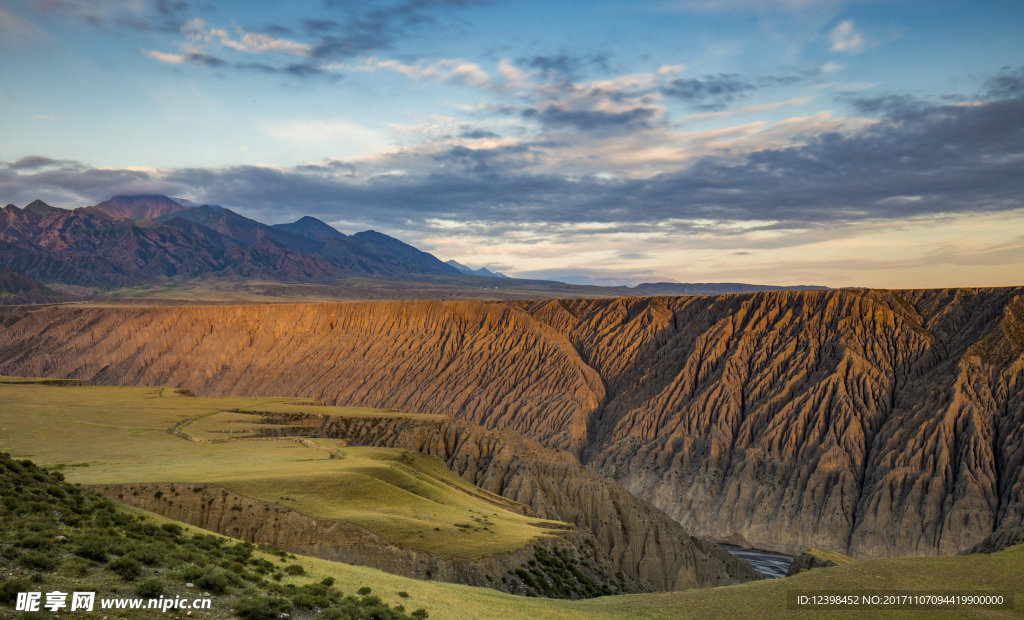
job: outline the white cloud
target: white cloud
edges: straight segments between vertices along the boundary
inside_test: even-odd
[[[456,83],[479,87],[489,85],[491,81],[490,75],[477,64],[460,59],[441,59],[432,63],[419,62],[410,64],[395,60],[387,60],[375,58],[370,58],[361,64],[347,67],[352,70],[372,72],[382,69],[394,71],[416,80],[426,78],[443,83]]]
[[[192,18],[182,28],[182,33],[194,41],[208,42],[215,42],[225,47],[247,53],[281,53],[294,56],[308,57],[313,47],[308,44],[259,33],[248,33],[239,28],[235,28],[235,34],[238,38],[233,38],[227,30],[210,27],[202,18]]]
[[[295,145],[321,145],[331,148],[331,153],[342,153],[347,156],[355,156],[384,149],[386,145],[382,136],[374,130],[345,120],[319,120],[294,119],[290,120],[264,122],[260,126],[261,132],[270,137]]]
[[[831,31],[829,36],[832,43],[831,51],[855,54],[862,52],[869,46],[870,42],[863,34],[858,31],[852,20],[847,20],[842,22]]]
[[[143,50],[144,55],[164,63],[171,64],[181,64],[186,62],[186,56],[179,54],[162,52],[155,50]]]

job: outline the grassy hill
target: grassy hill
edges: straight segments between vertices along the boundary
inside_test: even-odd
[[[247,497],[276,503],[309,516],[343,520],[365,528],[393,542],[446,557],[479,558],[523,548],[533,540],[555,534],[564,525],[528,517],[520,505],[466,483],[435,458],[406,450],[344,446],[344,442],[296,437],[256,438],[254,428],[275,428],[262,420],[261,412],[289,413],[308,412],[332,416],[408,416],[400,412],[320,406],[303,399],[248,398],[194,398],[166,388],[117,388],[0,378],[0,409],[4,410],[0,448],[64,472],[69,481],[91,485],[174,482],[215,484]]]
[[[146,583],[157,580],[165,596],[192,595],[197,584],[216,599],[212,618],[238,617],[234,607],[256,600],[260,609],[286,608],[293,618],[315,618],[314,607],[374,606],[383,618],[399,604],[408,610],[424,608],[432,618],[530,618],[534,620],[650,618],[1023,618],[1024,608],[1024,545],[989,555],[870,560],[814,570],[789,578],[681,592],[612,596],[577,601],[518,597],[494,590],[401,577],[373,569],[254,548],[127,507],[61,480],[85,483],[211,481],[246,495],[267,497],[301,511],[364,521],[366,527],[421,546],[480,554],[548,534],[550,530],[516,513],[515,508],[451,475],[441,462],[407,451],[348,447],[337,441],[302,442],[295,438],[254,439],[263,411],[296,412],[311,410],[333,416],[404,416],[401,412],[325,407],[298,399],[254,398],[192,398],[174,390],[155,388],[103,388],[55,380],[0,379],[0,449],[40,462],[54,473],[3,456],[0,474],[0,617],[18,618],[10,606],[10,591],[92,589],[104,595],[137,596]],[[1012,609],[955,610],[788,609],[787,598],[793,592],[866,591],[1001,592],[1015,597]],[[124,612],[116,617],[151,618],[154,612]],[[96,538],[102,554],[88,551]],[[476,524],[476,529],[456,528],[455,523]],[[66,545],[53,542],[57,534],[68,538]],[[490,520],[489,531],[476,520]]]
[[[428,617],[424,609],[405,614],[405,596],[393,595],[398,601],[394,607],[385,604],[364,585],[352,585],[346,596],[330,578],[307,576],[298,558],[270,547],[259,548],[205,533],[129,509],[76,485],[68,484],[60,473],[41,470],[29,460],[15,460],[0,452],[0,617],[32,619],[56,617],[48,610],[18,613],[14,610],[18,592],[96,592],[96,600],[92,612],[61,610],[77,618],[107,618],[109,613],[123,619],[194,616],[215,619],[236,617],[245,620],[271,620],[286,611],[298,618],[317,616],[323,620],[365,617],[399,620]],[[208,611],[103,610],[103,599],[161,599],[211,599]]]

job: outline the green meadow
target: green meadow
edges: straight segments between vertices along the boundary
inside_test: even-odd
[[[410,415],[369,409],[326,407],[298,398],[194,398],[166,388],[112,388],[8,378],[0,380],[0,450],[62,472],[69,481],[85,484],[160,482],[204,482],[218,484],[246,496],[278,502],[306,514],[356,522],[391,540],[444,555],[474,558],[517,548],[554,530],[517,513],[514,503],[480,490],[454,475],[437,459],[403,450],[351,447],[338,440],[257,437],[259,430],[273,427],[264,424],[258,412],[300,412],[344,416]],[[814,554],[841,562],[839,566],[814,570],[789,578],[681,592],[612,596],[577,601],[519,597],[488,589],[405,578],[373,569],[300,556],[292,562],[303,565],[305,575],[285,575],[283,583],[300,587],[330,578],[345,593],[367,586],[387,604],[428,609],[431,618],[623,619],[730,618],[992,618],[1024,618],[1024,545],[994,554],[857,561],[816,549]],[[1013,609],[892,610],[848,609],[789,609],[788,593],[863,591],[991,591],[1013,595]],[[156,523],[168,522],[164,517],[148,515]]]
[[[337,519],[360,525],[393,542],[446,557],[480,558],[521,548],[533,540],[552,535],[561,524],[525,517],[515,503],[475,487],[450,472],[439,459],[405,450],[346,446],[343,441],[301,438],[257,438],[258,430],[277,426],[261,422],[263,412],[308,413],[336,416],[410,416],[400,412],[322,406],[300,398],[195,398],[167,388],[65,386],[0,378],[0,448],[18,458],[29,458],[42,466],[61,469],[69,481],[89,485],[172,482],[217,484],[247,497],[275,502],[310,516]]]

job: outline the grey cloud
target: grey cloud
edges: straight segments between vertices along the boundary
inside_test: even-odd
[[[527,108],[521,112],[522,118],[537,120],[548,127],[561,128],[569,127],[581,131],[590,131],[606,129],[634,129],[650,127],[650,122],[658,116],[658,110],[646,107],[637,107],[621,112],[609,112],[601,110],[567,110],[554,105],[546,105],[538,108]]]
[[[469,139],[479,139],[500,138],[500,135],[489,130],[464,128],[459,132],[459,137]]]
[[[590,67],[606,73],[609,69],[607,53],[588,56],[571,55],[564,53],[552,55],[539,55],[516,59],[515,64],[527,70],[537,70],[544,78],[568,81],[576,81]]]
[[[40,168],[52,165],[64,163],[66,160],[58,160],[41,156],[26,156],[9,165],[9,169],[20,170],[28,170]]]
[[[140,4],[133,5],[117,0],[49,0],[36,5],[43,10],[62,13],[74,19],[78,19],[95,28],[105,28],[116,26],[150,32],[174,32],[180,30],[190,11],[195,11],[195,7],[182,0],[147,0]]]
[[[248,166],[178,169],[157,177],[143,171],[100,170],[66,162],[43,167],[0,165],[0,202],[27,202],[43,189],[75,194],[95,202],[128,190],[195,196],[196,200],[237,209],[259,219],[281,218],[281,209],[295,209],[289,215],[309,214],[328,220],[358,221],[384,229],[431,229],[434,219],[470,222],[495,234],[528,226],[557,236],[566,223],[597,222],[614,224],[607,231],[695,231],[690,219],[716,222],[767,221],[777,228],[831,229],[864,219],[896,219],[1024,209],[1024,127],[1019,120],[1024,98],[990,101],[974,106],[884,103],[872,104],[881,116],[878,124],[850,135],[835,133],[805,137],[799,146],[759,151],[742,157],[708,157],[683,170],[650,177],[620,180],[560,175],[555,166],[544,166],[545,147],[536,144],[492,149],[453,148],[429,157],[426,175],[358,177],[342,162],[283,170]],[[337,166],[342,174],[331,174],[329,166]]]
[[[660,89],[663,95],[690,104],[698,109],[712,111],[725,109],[728,105],[754,91],[758,87],[736,74],[705,75],[702,79],[688,79],[678,78],[671,81]]]
[[[331,60],[389,48],[397,38],[408,35],[411,29],[437,23],[431,13],[438,9],[466,7],[485,3],[485,0],[408,0],[394,5],[375,8],[365,13],[353,15],[345,22],[318,18],[305,21],[307,33],[321,35],[314,47],[312,54],[315,58]],[[351,11],[355,3],[328,1],[326,6],[343,8]]]
[[[1002,98],[1019,97],[1024,95],[1024,67],[1020,67],[1014,70],[1004,67],[1003,71],[999,75],[989,79],[986,84],[987,86],[987,96],[991,98]]]

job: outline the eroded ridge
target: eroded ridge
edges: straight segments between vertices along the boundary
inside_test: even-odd
[[[862,557],[950,553],[969,548],[993,532],[1024,523],[1024,289],[1019,288],[888,291],[850,290],[764,293],[699,297],[525,302],[406,302],[237,307],[8,309],[0,311],[0,373],[82,379],[115,385],[143,384],[182,387],[204,395],[268,394],[310,397],[334,404],[397,408],[413,412],[446,414],[495,429],[512,431],[568,451],[676,518],[694,534],[788,552],[818,547]]]

